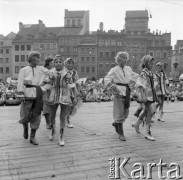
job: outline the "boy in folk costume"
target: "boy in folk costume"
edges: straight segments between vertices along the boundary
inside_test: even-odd
[[[157,98],[158,103],[156,105],[156,109],[160,108],[159,109],[159,116],[157,120],[159,121],[164,122],[163,117],[163,113],[164,115],[163,111],[165,96],[166,95],[168,94],[167,86],[168,82],[168,80],[163,70],[163,64],[160,62],[159,61],[156,65],[156,70],[155,77],[154,81],[155,79],[155,87]]]
[[[126,139],[124,135],[123,124],[129,113],[130,99],[130,90],[129,86],[130,78],[131,78],[133,74],[135,74],[129,66],[126,66],[126,63],[129,59],[129,54],[126,52],[120,52],[122,51],[118,52],[115,58],[115,61],[118,65],[111,69],[106,76],[105,75],[104,81],[107,86],[107,90],[112,89],[114,93],[114,97],[113,102],[114,102],[113,109],[113,115],[114,121],[113,126],[115,127],[116,131],[119,135],[119,139],[122,141],[126,141]]]
[[[74,62],[72,58],[67,58],[64,62],[64,64],[66,68],[67,69],[69,74],[70,74],[71,77],[72,75],[72,82],[76,84],[76,82],[79,78],[78,74],[76,70],[74,70]],[[70,116],[71,115],[67,116],[67,127],[69,128],[73,128],[73,126],[71,122],[70,121]],[[71,96],[72,98],[74,97],[73,92],[71,92]],[[72,114],[73,107],[71,107],[71,112]],[[75,89],[74,91],[76,92],[77,90]]]
[[[63,137],[65,126],[65,122],[67,118],[67,117],[70,113],[71,106],[75,105],[77,101],[76,98],[76,93],[74,92],[75,88],[75,84],[73,83],[71,74],[68,71],[64,66],[64,61],[62,57],[58,55],[56,55],[54,59],[54,64],[55,68],[53,72],[52,81],[52,85],[50,91],[51,91],[50,94],[48,101],[50,105],[52,113],[51,114],[51,133],[49,139],[52,140],[53,140],[56,132],[55,131],[55,119],[58,106],[60,106],[61,110],[60,111],[60,131],[59,144],[60,146],[64,146],[65,144]],[[73,92],[73,99],[71,99],[71,92]],[[71,90],[72,88],[73,90],[73,91]]]
[[[154,112],[154,104],[156,100],[156,93],[154,87],[154,83],[153,74],[151,71],[153,67],[155,62],[154,58],[149,55],[145,55],[142,59],[142,63],[144,67],[144,68],[141,73],[137,80],[136,85],[137,89],[139,93],[139,101],[143,103],[144,104],[144,108],[137,121],[133,124],[132,125],[135,129],[137,133],[141,133],[139,131],[139,126],[143,121],[144,117],[146,117],[146,131],[145,138],[149,140],[154,141],[155,140],[151,134],[150,128],[151,124],[151,120],[153,116]]]
[[[35,138],[36,131],[38,130],[40,124],[42,107],[43,94],[41,86],[45,77],[45,75],[50,75],[50,71],[46,69],[42,66],[36,66],[39,64],[40,60],[40,53],[36,51],[31,51],[28,56],[29,66],[27,66],[21,69],[19,73],[18,84],[17,89],[18,93],[23,101],[21,102],[20,113],[20,118],[21,118],[19,122],[21,124],[23,124],[24,131],[23,135],[25,139],[28,139],[28,123],[30,123],[31,132],[30,137],[30,143],[35,144],[33,145],[38,145],[38,143]]]

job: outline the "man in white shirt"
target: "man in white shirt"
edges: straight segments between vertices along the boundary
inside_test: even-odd
[[[112,125],[115,127],[116,131],[119,135],[119,139],[122,141],[126,141],[124,134],[123,128],[123,124],[129,113],[130,99],[130,91],[129,84],[132,76],[133,77],[138,75],[132,71],[131,67],[127,66],[126,67],[126,62],[127,62],[129,58],[129,54],[126,52],[120,52],[122,51],[118,52],[115,58],[115,61],[118,65],[113,68],[112,67],[106,76],[105,75],[104,81],[107,86],[113,91],[114,95],[114,100],[113,98],[114,103],[113,108],[113,114],[114,122]]]
[[[31,132],[30,137],[30,143],[35,144],[33,145],[38,145],[38,143],[35,138],[36,131],[38,130],[40,123],[41,118],[42,102],[42,97],[43,93],[41,88],[40,87],[42,84],[46,75],[49,75],[51,72],[47,69],[46,69],[42,66],[36,66],[39,64],[40,60],[40,53],[36,51],[33,51],[29,53],[28,58],[29,65],[21,69],[19,73],[18,83],[17,90],[19,93],[24,95],[24,99],[21,104],[20,113],[20,118],[21,118],[19,122],[21,124],[23,124],[24,131],[23,135],[25,139],[28,139],[28,123],[30,123]]]

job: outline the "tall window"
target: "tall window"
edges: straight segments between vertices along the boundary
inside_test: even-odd
[[[109,57],[109,52],[105,52],[105,57]]]
[[[72,19],[72,27],[75,27],[76,25],[75,19]]]
[[[3,58],[0,58],[0,63],[3,63]]]
[[[103,52],[100,52],[100,57],[103,57]]]
[[[19,62],[19,55],[15,55],[15,62]]]
[[[9,58],[6,58],[6,63],[9,63]]]
[[[167,58],[167,52],[163,52],[163,58]]]
[[[25,55],[21,55],[21,62],[25,62]]]
[[[109,46],[110,45],[110,41],[108,40],[105,41],[105,46]]]
[[[3,67],[0,67],[0,73],[3,73]]]
[[[9,49],[6,49],[6,54],[9,54]]]
[[[57,44],[55,43],[53,43],[53,49],[57,49]]]
[[[81,26],[81,19],[77,19],[77,22],[78,26]]]
[[[3,54],[3,49],[0,49],[0,54]]]
[[[154,53],[155,52],[151,51],[149,53],[150,56],[154,57]]]
[[[117,44],[118,46],[122,46],[122,42],[120,41],[118,41]]]
[[[92,72],[95,73],[95,67],[92,67]]]
[[[111,53],[111,57],[114,58],[115,56],[115,51],[112,51]]]
[[[104,41],[102,40],[99,41],[99,46],[104,46]]]
[[[21,45],[21,51],[24,51],[25,49],[25,45]]]
[[[75,52],[77,52],[77,48],[74,47],[73,50]]]
[[[50,43],[47,43],[47,48],[49,51],[50,47]]]
[[[15,51],[19,51],[19,45],[15,45]]]
[[[111,40],[111,46],[115,46],[116,44],[115,40]]]
[[[30,45],[26,45],[26,50],[29,51],[31,50],[31,46]]]
[[[15,73],[19,73],[19,66],[15,66]]]
[[[102,70],[103,68],[103,64],[101,62],[99,65],[99,70]]]
[[[156,51],[156,57],[159,58],[161,57],[161,52],[160,51]]]
[[[64,47],[61,47],[60,50],[62,52],[64,52]]]
[[[9,73],[9,67],[6,67],[6,73]]]

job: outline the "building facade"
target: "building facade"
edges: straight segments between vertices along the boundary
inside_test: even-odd
[[[27,24],[19,23],[19,31],[12,43],[12,48],[11,52],[12,60],[12,75],[17,77],[20,69],[28,64],[27,61],[28,54],[31,50],[35,50],[41,52],[41,65],[43,65],[45,59],[49,56],[54,57],[57,53],[65,59],[69,57],[73,58],[75,63],[75,67],[80,77],[85,77],[98,79],[103,77],[107,74],[111,67],[115,67],[115,56],[118,51],[127,51],[129,54],[129,60],[127,65],[130,65],[133,70],[138,73],[140,72],[140,65],[141,59],[144,55],[149,54],[153,56],[156,60],[164,63],[164,69],[168,77],[170,75],[171,67],[171,56],[172,52],[171,41],[171,33],[151,32],[148,27],[149,19],[148,10],[136,11],[126,11],[126,14],[124,28],[119,32],[114,30],[104,31],[103,23],[101,22],[97,31],[90,32],[89,11],[70,11],[65,8],[64,27],[46,27],[44,23],[39,19],[38,24]]]
[[[13,54],[12,42],[16,35],[16,34],[12,32],[10,33],[6,36],[1,35],[0,38],[0,81],[6,82],[4,81],[6,81],[8,77],[13,77],[13,61],[12,56],[13,58],[12,52]]]
[[[174,49],[171,57],[171,71],[170,76],[172,80],[176,82],[177,81],[179,81],[179,78],[182,73],[183,75],[183,40],[177,40],[177,42],[175,46],[174,45]]]

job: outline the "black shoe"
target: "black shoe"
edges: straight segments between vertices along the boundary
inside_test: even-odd
[[[114,123],[113,121],[112,126],[114,126],[116,132],[119,134],[118,127],[118,125],[115,121]]]
[[[39,144],[36,140],[35,138],[30,138],[30,143],[32,143],[34,145],[39,145]]]
[[[23,124],[24,131],[23,134],[24,139],[28,139],[28,135],[29,137],[28,132],[28,124]]]
[[[122,133],[120,136],[119,134],[119,139],[122,141],[126,141],[126,139],[124,135]]]

